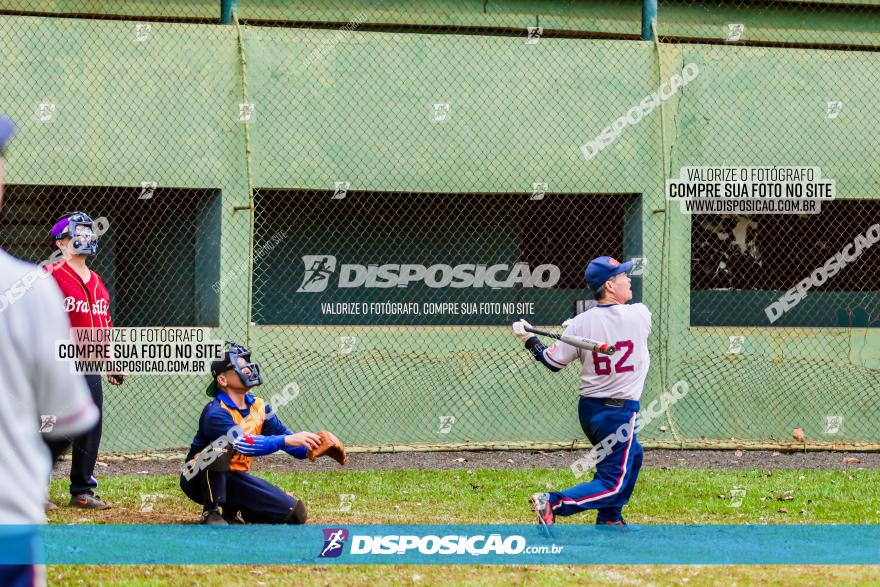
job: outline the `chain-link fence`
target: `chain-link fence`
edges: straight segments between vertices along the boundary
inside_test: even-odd
[[[637,262],[632,293],[653,311],[650,372],[642,401],[647,404],[684,379],[690,392],[641,433],[649,442],[672,445],[787,444],[793,427],[804,429],[808,443],[877,443],[880,394],[880,247],[871,248],[871,230],[880,220],[880,173],[875,138],[880,132],[880,3],[660,2],[655,40],[642,40],[642,3],[328,2],[240,1],[225,25],[218,2],[0,2],[0,110],[17,120],[20,132],[9,150],[0,247],[35,262],[49,255],[48,230],[62,212],[80,208],[111,223],[93,266],[109,286],[117,326],[197,326],[250,345],[265,374],[265,398],[295,381],[303,392],[279,413],[293,429],[329,428],[350,443],[374,446],[535,446],[579,442],[576,367],[554,374],[540,367],[511,334],[510,323],[518,318],[561,333],[563,320],[596,304],[582,277],[587,261],[600,254]],[[666,197],[666,180],[682,177],[683,167],[812,167],[836,182],[836,197],[815,214],[686,214]],[[106,388],[104,451],[133,451],[184,446],[194,434],[207,376],[131,376],[123,388]]]

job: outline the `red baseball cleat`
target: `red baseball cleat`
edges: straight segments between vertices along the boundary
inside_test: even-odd
[[[639,531],[639,526],[631,526],[622,518],[614,521],[605,521],[601,522],[597,521],[596,525],[598,529],[609,530],[623,532],[635,532]]]

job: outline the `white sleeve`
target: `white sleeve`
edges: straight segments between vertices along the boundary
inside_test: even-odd
[[[652,314],[645,304],[641,303],[637,303],[632,305],[639,313],[643,319],[645,323],[647,328],[647,332],[650,334],[652,326]]]
[[[544,357],[550,365],[562,369],[577,358],[579,349],[561,341],[557,341],[544,351]],[[568,325],[563,334],[572,335],[576,335],[572,324]]]
[[[25,340],[29,341],[25,352],[29,353],[28,361],[23,361],[27,366],[35,395],[35,402],[40,418],[48,416],[52,425],[42,428],[46,437],[69,437],[85,432],[97,423],[99,414],[88,390],[84,376],[73,372],[69,362],[58,359],[56,347],[59,340],[70,340],[70,326],[68,318],[63,309],[63,299],[52,278],[38,280],[30,291],[20,301],[25,320],[22,324],[29,332],[24,333]]]

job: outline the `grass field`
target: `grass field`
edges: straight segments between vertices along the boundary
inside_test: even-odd
[[[880,583],[880,567],[708,566],[509,566],[373,566],[327,567],[275,566],[222,568],[207,566],[49,566],[49,584],[196,585],[353,585],[376,584],[413,585],[462,584],[497,585],[561,585],[586,583],[604,585],[690,585],[739,584],[810,585],[825,584],[870,585]],[[626,516],[631,523],[741,523],[745,524],[880,523],[880,470],[809,470],[741,471],[686,469],[644,469]],[[312,524],[426,523],[531,523],[526,503],[531,492],[570,484],[570,473],[546,469],[478,470],[416,471],[411,470],[259,474],[306,501]],[[103,512],[84,512],[63,507],[49,515],[50,523],[194,523],[201,509],[184,497],[174,476],[130,476],[102,479],[100,493],[115,506]],[[53,481],[50,496],[59,504],[66,502],[66,482]],[[559,520],[563,523],[594,523],[594,513]],[[737,506],[731,500],[731,490],[736,487],[743,502]],[[340,494],[354,495],[343,501]]]

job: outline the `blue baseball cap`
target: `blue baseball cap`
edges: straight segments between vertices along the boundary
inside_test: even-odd
[[[8,142],[14,135],[16,131],[16,128],[12,121],[0,113],[0,154],[4,151]]]
[[[628,272],[632,269],[633,265],[632,261],[621,263],[615,259],[608,256],[603,256],[594,259],[589,263],[585,271],[585,278],[590,288],[595,291],[602,287],[606,281],[619,274]]]

